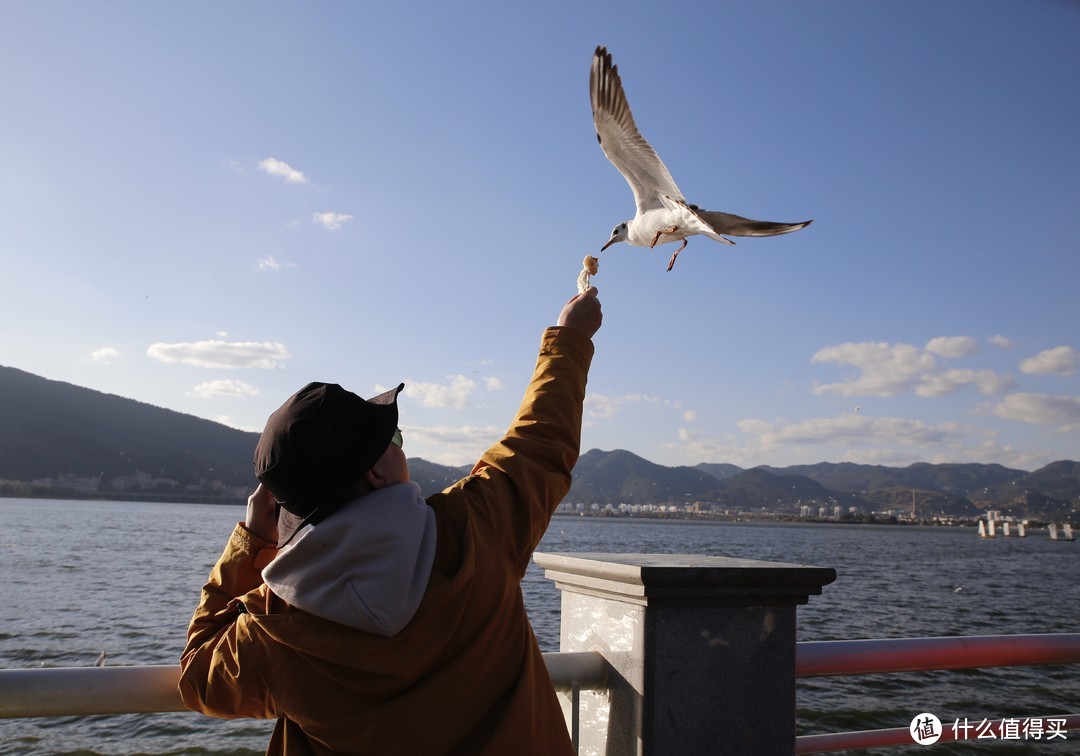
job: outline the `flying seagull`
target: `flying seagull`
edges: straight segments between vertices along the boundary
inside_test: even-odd
[[[630,110],[617,69],[605,47],[598,46],[594,55],[590,77],[590,95],[597,138],[606,156],[627,180],[634,194],[636,206],[635,217],[616,226],[601,252],[614,243],[624,241],[634,246],[653,248],[658,244],[682,240],[682,244],[671,257],[667,270],[671,270],[679,253],[686,247],[688,236],[703,235],[731,246],[735,243],[721,235],[746,236],[772,236],[796,231],[810,224],[812,220],[796,223],[781,223],[751,220],[734,214],[704,210],[686,201],[667,169],[654,150],[639,132]]]

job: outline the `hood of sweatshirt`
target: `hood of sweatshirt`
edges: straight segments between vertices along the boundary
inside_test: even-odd
[[[313,615],[366,632],[389,637],[398,633],[413,617],[425,593],[434,558],[436,543],[435,512],[428,506],[415,482],[404,482],[373,491],[349,503],[318,524],[301,529],[291,544],[280,551],[262,573],[266,585],[287,603]]]

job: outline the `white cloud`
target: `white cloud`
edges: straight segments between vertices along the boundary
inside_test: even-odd
[[[812,361],[851,365],[859,369],[860,374],[851,381],[821,385],[814,388],[814,394],[834,394],[847,397],[858,396],[896,396],[909,390],[919,377],[934,370],[937,365],[935,358],[912,345],[864,342],[860,343],[847,343],[823,348],[813,355]]]
[[[273,255],[268,255],[258,261],[258,266],[260,270],[269,270],[278,271],[287,268],[297,267],[295,263],[281,263]]]
[[[956,369],[950,369],[941,374],[924,376],[920,380],[915,392],[920,396],[927,397],[935,397],[949,395],[968,386],[972,386],[982,394],[987,395],[1002,393],[1015,387],[1015,383],[1011,377],[999,375],[990,370]]]
[[[317,212],[313,214],[313,222],[320,225],[329,230],[333,231],[340,230],[344,223],[354,220],[352,215],[329,212],[319,213]]]
[[[667,445],[696,462],[728,462],[739,465],[816,463],[826,459],[874,464],[901,465],[938,458],[942,461],[955,461],[966,454],[974,461],[984,461],[985,453],[974,454],[969,436],[973,429],[954,423],[932,425],[906,419],[847,414],[833,418],[816,418],[793,423],[770,422],[749,418],[737,423],[742,435],[730,435],[720,439],[707,437],[685,428],[679,430],[680,443]]]
[[[941,370],[936,355],[949,358],[968,356],[978,351],[977,343],[971,337],[939,337],[930,341],[924,350],[909,344],[891,344],[883,342],[846,343],[822,348],[812,358],[812,362],[828,362],[857,367],[858,374],[843,381],[815,386],[813,392],[818,395],[831,394],[846,397],[874,396],[879,397],[897,396],[912,391],[922,397],[936,397],[948,395],[969,386],[984,394],[996,394],[1010,389],[1015,385],[1011,377],[999,375],[990,370],[958,369]]]
[[[256,396],[260,394],[259,390],[242,381],[227,379],[220,379],[199,384],[192,389],[192,394],[201,398],[208,398],[216,396],[228,396],[235,397]]]
[[[833,418],[810,419],[798,423],[782,425],[751,419],[738,422],[740,430],[756,439],[758,443],[766,447],[801,445],[847,444],[874,442],[891,445],[920,446],[943,443],[958,432],[959,426],[953,423],[934,425],[898,418],[871,417],[864,415],[849,414]]]
[[[191,343],[178,343],[172,344],[158,343],[148,346],[147,353],[150,357],[163,363],[179,363],[211,368],[224,369],[246,368],[273,369],[281,366],[280,361],[292,358],[283,344],[268,342],[227,342],[220,340],[210,340]]]
[[[263,426],[254,427],[246,426],[236,421],[229,415],[220,415],[213,417],[213,421],[241,431],[261,433],[263,429]]]
[[[462,375],[447,376],[450,380],[449,384],[406,382],[406,387],[403,392],[406,397],[419,400],[422,406],[432,408],[443,408],[464,409],[469,407],[469,397],[476,387],[475,382]]]
[[[683,413],[683,418],[685,422],[696,422],[696,411],[688,410]]]
[[[118,350],[112,347],[102,347],[92,351],[88,359],[89,362],[103,364],[107,365],[111,364],[112,360],[118,358],[120,354]]]
[[[496,426],[466,426],[442,426],[423,427],[415,426],[403,426],[404,447],[408,456],[420,456],[429,461],[447,465],[457,465],[472,464],[495,442],[500,438],[504,430]]]
[[[1064,396],[1052,396],[1030,393],[1016,393],[1006,397],[993,408],[994,414],[1002,418],[1037,425],[1057,426],[1057,430],[1064,432],[1080,430],[1080,397]]]
[[[308,180],[303,173],[293,168],[286,163],[275,158],[271,157],[259,162],[259,168],[269,175],[281,177],[285,179],[288,183],[307,183]]]
[[[626,405],[638,405],[642,404],[664,406],[679,410],[683,409],[680,403],[647,394],[634,394],[612,397],[597,393],[587,393],[584,407],[586,414],[592,417],[609,419],[617,415]]]
[[[988,340],[993,345],[1005,349],[1011,349],[1013,345],[1012,341],[1003,335],[995,335]]]
[[[486,387],[489,392],[499,391],[504,388],[503,382],[497,377],[487,377],[485,380]]]
[[[1032,357],[1021,362],[1019,367],[1024,373],[1033,374],[1040,374],[1071,375],[1076,371],[1080,358],[1074,348],[1067,346],[1061,346],[1051,349],[1045,350]]]
[[[940,337],[932,339],[926,346],[926,351],[943,357],[950,358],[969,356],[978,352],[978,345],[975,339],[971,337],[959,336],[961,337]]]
[[[224,166],[236,174],[243,174],[244,170],[243,165],[237,160],[231,158],[227,158],[222,161]]]

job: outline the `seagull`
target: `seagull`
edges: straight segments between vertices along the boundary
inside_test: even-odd
[[[590,92],[594,123],[598,141],[608,159],[623,175],[633,191],[636,205],[636,217],[616,225],[602,251],[617,242],[626,242],[634,246],[653,248],[659,244],[682,240],[682,244],[671,257],[667,269],[671,270],[679,253],[686,247],[688,236],[702,235],[729,245],[735,243],[720,234],[739,236],[771,236],[792,232],[808,226],[812,220],[796,223],[781,223],[751,220],[734,214],[705,210],[686,201],[664,164],[638,130],[630,110],[617,69],[605,46],[598,46],[594,54],[590,76]]]

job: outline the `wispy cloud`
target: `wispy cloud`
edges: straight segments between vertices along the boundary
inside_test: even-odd
[[[751,420],[743,421],[743,434],[714,438],[684,428],[679,431],[679,441],[667,444],[667,448],[677,450],[692,463],[723,461],[749,468],[763,463],[781,464],[816,463],[825,458],[835,461],[902,466],[917,462],[945,462],[1003,463],[1022,469],[1034,469],[1052,460],[1037,452],[1021,451],[999,442],[994,433],[952,423],[930,425],[898,418],[863,418],[854,423],[850,417],[812,419],[788,425]]]
[[[220,340],[208,340],[191,343],[156,343],[149,346],[146,352],[150,357],[163,363],[181,363],[200,367],[232,369],[244,368],[273,369],[281,366],[281,361],[292,358],[283,344],[271,342],[227,342]]]
[[[1026,374],[1052,374],[1066,376],[1071,375],[1076,371],[1079,360],[1077,350],[1068,346],[1061,346],[1051,349],[1045,350],[1032,357],[1021,362],[1020,369]]]
[[[269,175],[283,178],[287,183],[296,183],[301,184],[308,183],[308,180],[301,171],[295,169],[286,163],[275,158],[269,157],[259,162],[259,168]]]
[[[989,339],[989,343],[1000,348],[1007,349],[1011,349],[1013,345],[1012,341],[1003,335],[995,335]]]
[[[201,398],[209,398],[217,396],[246,397],[259,395],[259,390],[242,381],[227,379],[220,379],[199,384],[192,389],[191,394]]]
[[[978,343],[974,338],[963,336],[957,337],[940,337],[932,339],[926,346],[926,351],[947,358],[955,358],[969,356],[978,352]]]
[[[92,363],[108,365],[115,359],[119,357],[120,353],[116,348],[110,347],[104,347],[93,350],[87,360],[88,362]]]
[[[1080,431],[1080,397],[1068,396],[1053,396],[1031,393],[1017,393],[1005,397],[992,409],[995,415],[1002,418],[1030,424],[1054,426],[1061,432]]]
[[[283,269],[296,267],[296,264],[291,262],[283,263],[279,261],[272,255],[268,255],[258,261],[258,268],[261,270],[266,270],[279,271]]]
[[[969,386],[984,394],[997,394],[1011,389],[1016,384],[1011,377],[1000,375],[992,371],[961,368],[942,369],[938,357],[953,359],[972,355],[978,351],[977,341],[969,337],[941,337],[930,340],[924,349],[908,344],[891,344],[884,342],[847,343],[824,347],[812,356],[812,362],[848,365],[858,369],[858,374],[846,380],[815,386],[813,392],[818,395],[831,394],[846,397],[872,396],[877,397],[891,397],[911,392],[924,397],[938,397],[948,395]]]
[[[738,423],[740,433],[717,438],[683,427],[678,432],[679,442],[667,444],[694,461],[725,461],[744,466],[753,466],[769,460],[784,459],[790,464],[821,461],[823,455],[836,461],[898,465],[921,461],[966,459],[973,461],[1001,459],[1000,448],[987,449],[985,444],[972,443],[973,428],[954,423],[929,424],[905,419],[848,414],[832,418],[814,418],[792,423],[772,422],[749,418]]]
[[[317,212],[313,214],[313,222],[329,230],[333,231],[340,230],[345,222],[353,221],[353,216],[348,214],[343,214],[331,212],[325,212],[321,213]]]
[[[944,423],[935,425],[899,418],[872,417],[864,415],[847,414],[839,417],[812,419],[792,424],[779,424],[751,419],[740,421],[738,425],[742,432],[756,439],[758,443],[766,447],[779,446],[833,444],[864,444],[868,442],[920,447],[944,443],[961,429],[956,423]]]
[[[261,433],[263,426],[253,427],[244,425],[237,422],[230,415],[218,415],[211,419],[216,422],[241,431]]]
[[[680,403],[649,394],[630,394],[618,396],[610,396],[598,393],[590,393],[586,396],[584,408],[587,415],[591,417],[607,419],[615,417],[626,407],[632,405],[652,405],[669,407],[682,412],[683,407]]]

